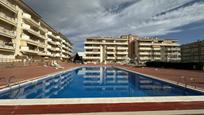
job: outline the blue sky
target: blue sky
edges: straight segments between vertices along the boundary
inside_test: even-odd
[[[83,43],[87,37],[96,36],[111,36],[115,37],[119,36],[123,34],[133,34],[141,36],[145,36],[160,37],[164,39],[178,39],[181,44],[186,43],[200,39],[204,39],[204,0],[26,0],[26,2],[42,16],[44,20],[54,27],[56,30],[61,32],[67,36],[71,41],[74,45],[77,51],[83,51]]]

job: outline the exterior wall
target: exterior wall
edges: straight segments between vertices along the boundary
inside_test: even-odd
[[[106,38],[97,37],[95,38],[88,38],[85,43],[85,63],[105,63],[103,64],[112,63],[122,63],[128,59],[128,39],[126,39],[120,38],[116,39],[105,37]]]
[[[182,62],[193,62],[204,63],[204,40],[200,41],[194,42],[193,43],[185,44],[181,46],[181,52]]]
[[[60,33],[57,32],[53,29],[46,23],[42,20],[40,16],[28,6],[21,0],[1,0],[0,3],[0,62],[4,62],[9,59],[10,61],[14,61],[16,58],[14,57],[22,57],[36,60],[40,60],[46,57],[53,59],[63,60],[71,57],[73,51],[72,44],[65,36]]]

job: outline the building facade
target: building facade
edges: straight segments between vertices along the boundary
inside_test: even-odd
[[[166,40],[155,38],[142,38],[137,36],[131,35],[123,35],[119,38],[114,39],[112,38],[102,38],[98,37],[92,38],[88,38],[85,43],[85,62],[88,63],[106,63],[104,64],[111,63],[126,63],[130,62],[130,60],[134,61],[135,64],[144,64],[149,61],[153,61],[172,62],[177,62],[181,60],[180,47],[176,40]]]
[[[167,40],[155,38],[141,38],[143,39],[138,39],[136,43],[136,54],[137,60],[139,64],[144,64],[149,61],[153,61],[170,62],[180,62],[181,60],[180,44],[178,44],[176,40]]]
[[[110,37],[94,37],[92,38],[88,38],[85,43],[85,57],[84,59],[85,63],[105,63],[103,64],[112,63],[121,63],[128,59],[128,39],[119,38],[117,39]]]
[[[63,35],[55,30],[51,27],[45,22],[42,19],[39,15],[26,4],[21,0],[1,0],[0,3],[0,62],[9,62],[17,60],[20,57],[28,58],[36,60],[39,60],[45,57],[52,59],[57,59],[61,60],[69,58],[72,54],[72,43]]]
[[[202,41],[199,41],[191,43],[185,44],[181,46],[181,56],[182,62],[191,62],[204,63],[204,40],[200,40]]]

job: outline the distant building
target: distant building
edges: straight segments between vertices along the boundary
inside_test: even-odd
[[[103,37],[88,38],[85,43],[85,62],[88,63],[126,63],[133,62],[136,64],[145,64],[145,62],[149,61],[153,61],[174,62],[178,62],[181,60],[180,53],[180,46],[177,42],[176,40],[166,40],[155,38],[142,38],[137,36],[131,35],[123,35],[119,38],[115,38],[107,37],[101,38]]]
[[[150,38],[145,38],[133,35],[122,35],[121,38],[125,38],[128,39],[129,43],[128,47],[129,49],[129,57],[131,60],[135,60],[135,63],[138,64],[144,64],[149,61],[154,61],[171,62],[180,62],[181,60],[180,48],[180,44],[177,43],[177,40],[168,39]]]
[[[128,39],[119,38],[105,37],[91,37],[93,38],[88,38],[85,43],[85,59],[84,57],[85,63],[105,63],[103,64],[112,63],[123,63],[124,61],[129,59],[128,54]]]
[[[42,19],[37,13],[26,4],[25,4],[23,0],[0,0],[0,62],[11,62],[16,60],[16,57],[24,57],[29,58],[35,60],[40,60],[45,57],[48,58],[55,60],[62,60],[70,58],[73,52],[72,43],[63,35],[55,30],[51,27],[45,22]]]
[[[191,62],[204,63],[204,40],[200,40],[202,41],[199,41],[191,43],[185,44],[181,46],[181,54],[182,62]]]

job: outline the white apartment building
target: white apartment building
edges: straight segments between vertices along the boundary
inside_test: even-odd
[[[136,40],[136,54],[137,60],[139,64],[145,64],[145,62],[150,61],[154,61],[171,62],[177,62],[181,61],[181,57],[180,44],[178,44],[176,40],[171,40],[155,38],[141,38]]]
[[[123,39],[121,38],[115,39],[111,37],[94,37],[92,38],[88,38],[85,43],[85,60],[84,58],[85,63],[105,63],[103,64],[112,63],[121,63],[127,60],[128,58],[128,39]]]
[[[9,62],[17,60],[18,57],[22,57],[31,58],[35,60],[39,60],[43,58],[43,57],[47,57],[53,59],[61,59],[61,60],[69,58],[72,54],[72,43],[63,35],[55,30],[51,27],[45,22],[42,19],[39,15],[26,4],[21,0],[1,0],[0,3],[0,62]]]
[[[148,61],[161,61],[165,62],[180,61],[181,59],[180,50],[180,46],[177,42],[176,40],[167,40],[156,38],[144,38],[136,36],[130,35],[123,35],[119,38],[115,38],[107,37],[101,38],[103,37],[98,37],[88,38],[85,43],[85,63],[105,63],[103,64],[112,63],[127,63],[131,60],[133,60],[138,64],[144,64]]]

